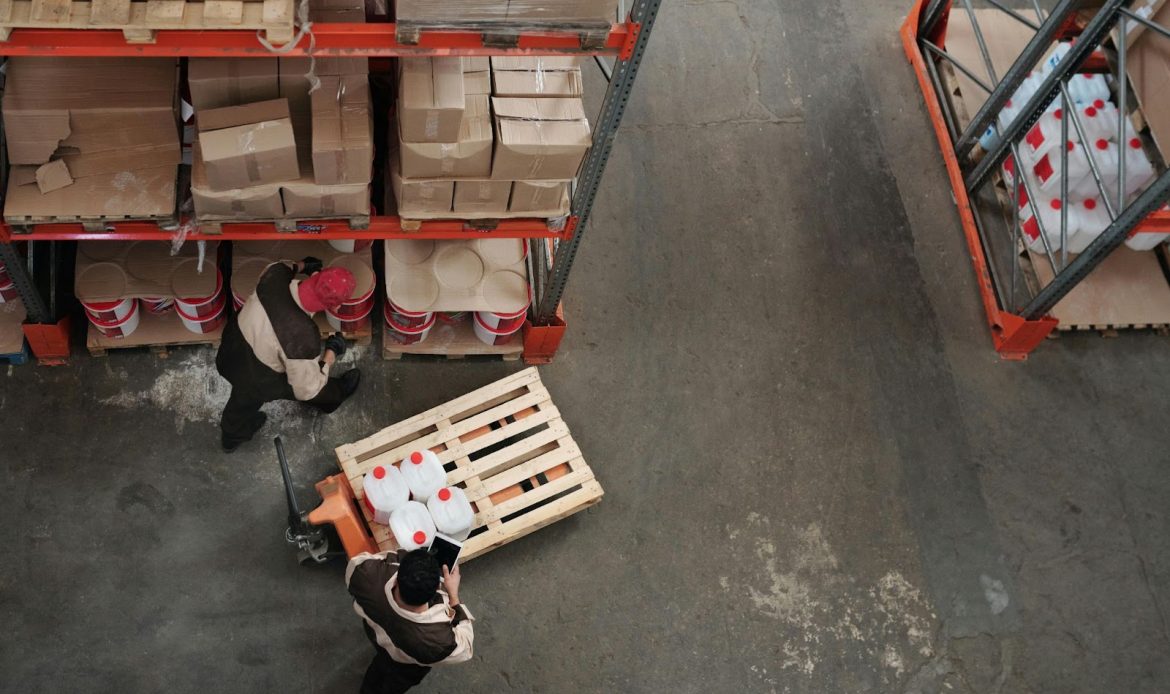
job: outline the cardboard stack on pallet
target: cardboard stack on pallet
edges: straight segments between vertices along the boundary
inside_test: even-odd
[[[227,221],[333,218],[350,218],[355,225],[370,214],[369,186],[372,178],[373,140],[367,59],[363,58],[250,58],[246,59],[190,59],[188,80],[197,129],[191,188],[197,223],[203,224]],[[364,22],[364,9],[332,1],[315,6],[310,17],[317,22]]]
[[[400,63],[397,111],[398,150],[391,158],[391,182],[399,216],[410,219],[474,219],[516,217],[556,217],[568,214],[570,181],[574,178],[592,140],[581,97],[583,93],[580,67],[573,57],[507,58],[405,58]]]
[[[177,114],[177,62],[169,59],[12,57],[8,60],[3,119],[11,168],[3,217],[12,223],[169,218],[174,216],[178,167],[181,155]]]

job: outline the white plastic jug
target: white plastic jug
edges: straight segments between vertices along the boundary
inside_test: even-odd
[[[424,504],[433,494],[446,485],[446,473],[437,456],[429,450],[413,451],[400,464],[401,471],[410,489],[413,499]]]
[[[1142,146],[1141,139],[1134,137],[1129,139],[1123,149],[1125,158],[1125,172],[1126,178],[1125,185],[1127,198],[1142,190],[1152,182],[1155,177],[1155,172]]]
[[[1125,241],[1126,246],[1131,249],[1137,251],[1147,251],[1152,250],[1162,243],[1170,238],[1170,233],[1140,233],[1132,236]]]
[[[1098,74],[1079,73],[1072,76],[1068,81],[1067,86],[1070,97],[1078,104],[1091,104],[1098,100],[1107,100],[1111,97],[1109,87],[1104,75]]]
[[[1081,253],[1110,225],[1110,219],[1108,213],[1098,197],[1089,197],[1077,203],[1070,208],[1070,228],[1076,227],[1076,233],[1069,237],[1069,245],[1068,250],[1073,253]],[[1076,221],[1071,221],[1074,216]]]
[[[390,517],[389,525],[397,543],[401,548],[410,551],[421,548],[429,548],[434,538],[436,527],[426,506],[416,501],[408,501],[393,512]]]
[[[1046,74],[1052,71],[1072,48],[1072,42],[1060,42],[1044,62],[1042,66],[1042,72]]]
[[[463,490],[456,487],[443,487],[428,500],[427,505],[438,531],[456,540],[463,541],[469,536],[474,520],[474,511]]]
[[[1066,143],[1067,147],[1067,172],[1063,169],[1064,165],[1060,151],[1055,149],[1044,155],[1033,165],[1032,170],[1040,190],[1050,196],[1059,196],[1062,189],[1061,178],[1068,176],[1068,190],[1072,191],[1078,188],[1084,178],[1090,175],[1089,165],[1083,148],[1070,140]]]
[[[1037,122],[1026,134],[1022,142],[1021,152],[1033,162],[1039,161],[1043,156],[1057,147],[1061,141],[1063,112],[1060,108],[1050,113],[1043,114]],[[1075,128],[1070,125],[1068,131],[1068,140],[1075,142],[1080,140]]]
[[[1061,204],[1059,199],[1036,200],[1036,208],[1048,240],[1049,247],[1054,252],[1060,248],[1060,242]],[[1040,227],[1032,213],[1032,206],[1028,205],[1020,212],[1020,222],[1023,238],[1028,247],[1035,252],[1044,252],[1044,244],[1040,231]],[[1072,237],[1078,230],[1073,226],[1075,218],[1070,215],[1066,232],[1068,239]]]
[[[392,512],[407,502],[410,494],[409,487],[397,467],[378,465],[363,477],[363,488],[366,501],[368,506],[374,515],[374,521],[384,525],[388,524]]]
[[[1091,142],[1101,139],[1114,142],[1117,138],[1116,107],[1113,108],[1112,117],[1109,117],[1107,109],[1100,109],[1094,105],[1078,106],[1078,112],[1079,120],[1084,130],[1085,140]],[[1109,103],[1098,100],[1098,103]]]

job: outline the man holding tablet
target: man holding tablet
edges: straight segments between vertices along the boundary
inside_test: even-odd
[[[359,554],[350,561],[346,573],[347,586],[354,599],[354,611],[361,617],[367,636],[375,646],[376,654],[367,671],[360,690],[362,694],[395,694],[406,691],[421,681],[435,665],[453,664],[470,660],[473,654],[473,617],[459,600],[460,573],[458,566],[450,569],[423,548],[412,552],[400,550],[396,553]]]

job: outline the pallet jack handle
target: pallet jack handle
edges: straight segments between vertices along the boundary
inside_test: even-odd
[[[295,494],[290,472],[280,436],[275,436],[274,443],[280,466],[285,489],[288,508],[288,522],[290,530],[299,530],[304,524],[304,520],[298,505]]]

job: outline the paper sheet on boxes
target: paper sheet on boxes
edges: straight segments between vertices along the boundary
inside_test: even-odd
[[[90,302],[117,300],[130,297],[145,298],[152,297],[203,298],[214,294],[217,282],[215,263],[219,242],[208,242],[202,272],[198,264],[198,247],[194,244],[186,244],[172,257],[169,243],[160,241],[117,242],[111,241],[81,241],[78,246],[75,273],[75,294],[79,300]]]
[[[373,288],[376,281],[370,248],[350,254],[339,252],[325,241],[299,240],[293,241],[258,242],[234,242],[233,248],[231,290],[245,301],[254,291],[261,274],[269,264],[279,261],[297,261],[309,256],[321,259],[327,267],[344,267],[353,273],[357,281],[353,298],[359,298],[365,295]]]
[[[529,303],[530,293],[527,277],[526,246],[520,239],[478,239],[473,241],[389,240],[385,242],[385,270],[387,295],[397,306],[410,311],[452,311],[479,310],[506,313],[518,311]]]

